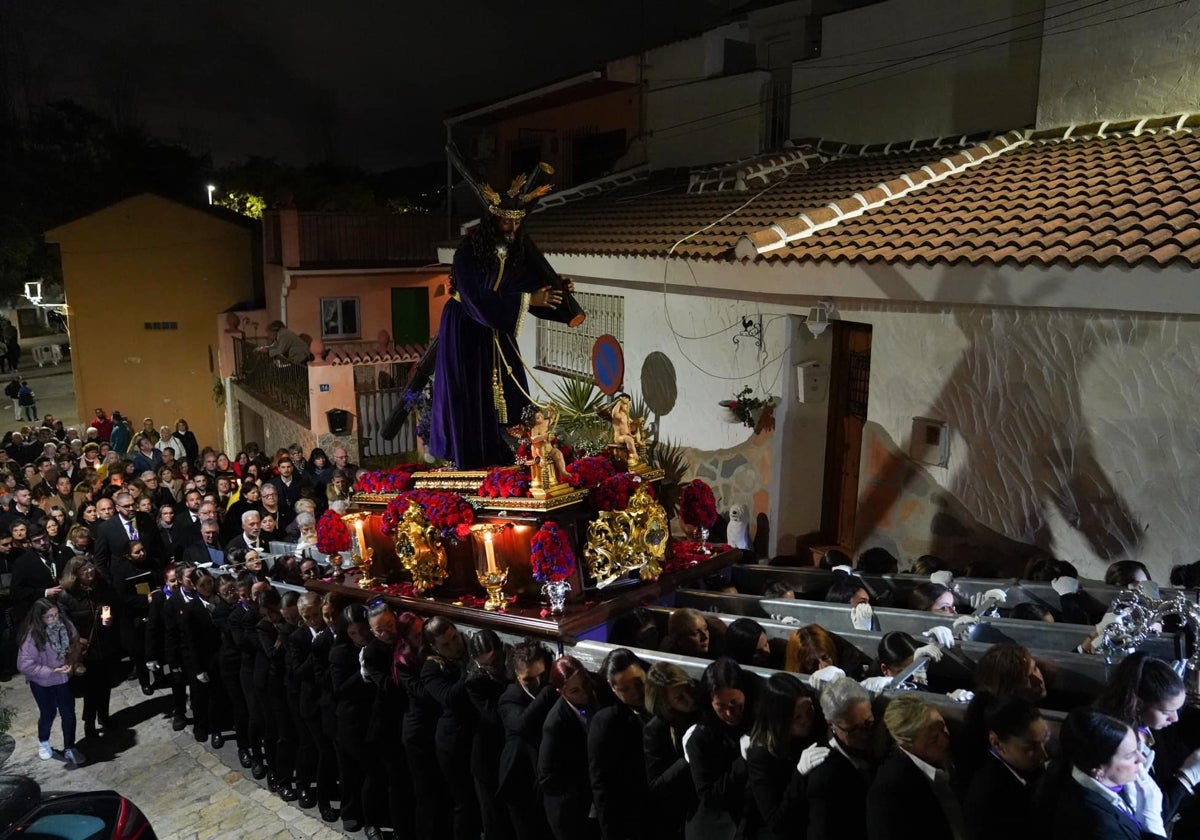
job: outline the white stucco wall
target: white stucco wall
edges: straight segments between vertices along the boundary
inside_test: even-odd
[[[1042,69],[1037,121],[1039,128],[1200,110],[1200,65],[1195,58],[1200,51],[1200,3],[1188,2],[1166,6],[1156,0],[1111,0],[1106,4],[1060,19],[1064,22],[1047,26],[1047,32],[1061,32],[1044,38],[1041,63]],[[1053,15],[1078,5],[1068,0],[1047,0],[1047,15]]]
[[[1110,559],[1139,558],[1164,582],[1172,564],[1194,561],[1200,528],[1200,396],[1200,317],[976,304],[879,302],[838,299],[840,318],[873,325],[873,343],[868,417],[906,452],[914,416],[945,420],[952,434],[948,467],[922,467],[923,474],[961,503],[978,523],[1014,540],[1038,544],[1077,564],[1087,576],[1100,576]],[[794,391],[794,364],[807,358],[828,360],[827,336],[813,341],[797,319],[813,301],[761,303],[697,294],[670,294],[665,307],[661,290],[618,288],[588,281],[578,288],[626,295],[626,383],[636,392],[641,362],[654,349],[671,357],[679,378],[679,404],[661,423],[665,436],[700,449],[721,449],[746,441],[750,430],[725,423],[716,404],[749,383],[784,397],[777,415],[778,469],[770,487],[773,536],[777,549],[790,551],[795,537],[819,526],[826,405],[798,405]],[[754,349],[731,345],[742,316],[763,313],[769,362],[760,382]],[[666,305],[677,333],[708,338],[676,342],[666,324]],[[534,356],[533,329],[523,337],[523,353]]]
[[[793,65],[792,137],[818,137],[855,143],[884,142],[1018,128],[1034,123],[1036,109],[1040,47],[1038,38],[1043,0],[894,0],[824,17],[821,58]]]

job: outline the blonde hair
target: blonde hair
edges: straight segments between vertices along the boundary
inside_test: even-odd
[[[929,723],[933,707],[917,697],[910,695],[903,695],[890,701],[884,713],[884,724],[894,740],[901,744],[912,742]]]
[[[694,682],[683,668],[675,664],[667,662],[654,663],[645,673],[645,709],[652,715],[666,719],[672,717],[666,690],[672,685],[689,684],[694,686]]]

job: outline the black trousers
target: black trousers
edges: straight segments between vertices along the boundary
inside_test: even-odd
[[[254,688],[253,667],[248,668],[243,665],[239,669],[239,683],[247,709],[247,744],[253,758],[260,763],[264,758],[264,744],[265,726],[264,711],[260,705]]]
[[[78,694],[83,700],[82,718],[85,724],[94,725],[98,719],[102,723],[106,723],[109,717],[112,682],[112,662],[104,656],[86,660],[86,672],[78,680]]]
[[[340,784],[341,805],[340,809],[343,822],[367,822],[367,817],[363,793],[367,772],[365,742],[361,733],[355,732],[352,727],[339,725],[338,737],[335,743]]]
[[[409,739],[404,742],[405,755],[408,763],[415,802],[413,810],[414,836],[420,840],[444,839],[450,835],[452,819],[450,815],[452,807],[439,765],[433,743]]]
[[[440,743],[437,750],[437,759],[452,800],[453,816],[453,837],[457,840],[478,840],[481,829],[479,805],[476,795],[474,780],[470,770],[470,738],[464,738],[465,744],[453,744],[450,749],[444,749]]]
[[[240,663],[222,658],[220,662],[221,679],[225,693],[228,699],[237,746],[239,750],[249,749],[249,719],[248,708],[240,680]]]

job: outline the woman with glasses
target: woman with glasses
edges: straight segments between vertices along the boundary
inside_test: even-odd
[[[867,790],[874,776],[876,765],[871,750],[875,724],[869,693],[856,681],[843,676],[825,685],[820,695],[820,708],[829,727],[831,737],[825,742],[830,751],[826,759],[808,775],[806,793],[808,804],[808,840],[867,840],[866,811]]]

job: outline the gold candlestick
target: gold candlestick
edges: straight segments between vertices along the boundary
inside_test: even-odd
[[[365,512],[343,514],[343,521],[353,525],[356,538],[351,550],[351,561],[360,570],[359,588],[364,589],[371,589],[379,582],[372,576],[373,555],[373,548],[366,547],[364,521],[369,519],[372,514]]]
[[[496,536],[507,526],[502,524],[483,523],[472,526],[472,531],[476,539],[475,548],[477,579],[488,595],[484,608],[490,611],[502,611],[508,606],[503,591],[508,575],[508,569],[506,564],[502,566],[498,561],[495,543]]]

